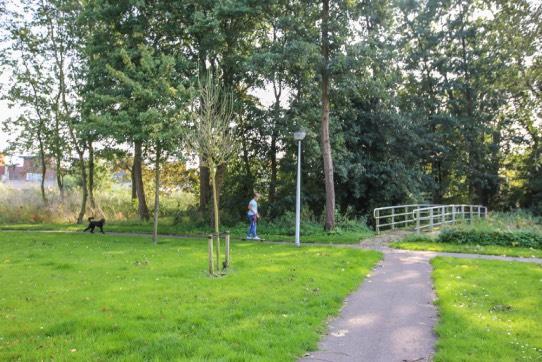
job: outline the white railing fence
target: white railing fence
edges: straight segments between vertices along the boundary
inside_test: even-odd
[[[378,233],[383,229],[390,229],[403,228],[415,225],[416,222],[412,211],[420,208],[432,206],[431,204],[412,204],[408,205],[400,205],[376,208],[373,213],[375,221],[375,226]]]
[[[444,205],[422,204],[412,204],[410,205],[401,205],[377,208],[373,211],[375,222],[375,226],[377,233],[384,229],[391,230],[411,227],[418,232],[427,230],[431,231],[435,228],[448,224],[454,223],[460,220],[472,220],[475,218],[486,218],[488,211],[487,207],[480,205]]]

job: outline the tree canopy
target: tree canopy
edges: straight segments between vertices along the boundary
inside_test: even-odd
[[[11,79],[2,88],[2,98],[20,110],[20,118],[5,120],[4,127],[18,133],[16,148],[39,154],[42,160],[54,159],[60,171],[72,152],[77,156],[84,187],[92,194],[94,146],[128,151],[134,188],[141,218],[149,219],[142,167],[183,160],[189,155],[189,142],[183,139],[190,122],[179,122],[175,115],[189,110],[199,80],[209,73],[232,99],[231,120],[239,144],[225,168],[213,162],[213,184],[207,166],[215,160],[201,150],[199,170],[199,212],[210,217],[211,184],[216,187],[216,200],[233,220],[243,216],[249,195],[256,189],[262,193],[268,217],[277,217],[293,209],[296,155],[292,132],[303,127],[308,135],[303,144],[303,201],[310,214],[332,229],[336,213],[365,215],[375,206],[422,201],[484,204],[494,209],[525,207],[542,213],[542,3],[528,0],[440,0],[362,1],[234,0],[140,1],[8,0],[3,2],[1,67]],[[63,190],[61,171],[57,186]]]

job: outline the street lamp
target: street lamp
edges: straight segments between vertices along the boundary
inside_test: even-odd
[[[298,153],[297,162],[298,160],[297,169],[297,177],[296,200],[296,221],[295,240],[295,244],[298,248],[300,245],[300,220],[301,204],[300,206],[301,200],[300,201],[301,193],[301,141],[306,137],[306,132],[300,130],[294,133],[294,140],[298,142]]]

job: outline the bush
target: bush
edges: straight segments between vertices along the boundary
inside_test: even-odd
[[[454,229],[445,229],[440,234],[437,240],[439,242],[461,244],[492,245],[496,245],[514,247],[525,247],[542,249],[542,234],[528,231],[497,231],[478,230],[474,229],[470,230]]]
[[[491,212],[490,217],[487,218],[475,219],[470,222],[466,222],[454,226],[454,228],[460,228],[468,230],[477,229],[475,230],[492,231],[526,231],[536,233],[542,233],[542,218],[538,217],[527,211],[523,210],[516,210],[512,212]]]
[[[402,242],[435,242],[434,238],[427,234],[419,233],[421,234],[410,234],[404,237],[401,241]]]

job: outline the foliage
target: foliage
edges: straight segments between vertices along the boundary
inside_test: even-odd
[[[534,215],[530,212],[523,210],[517,210],[512,212],[491,212],[489,218],[475,219],[469,223],[463,223],[456,226],[457,228],[466,229],[487,230],[510,231],[525,231],[542,233],[542,217]]]
[[[490,214],[489,218],[475,219],[469,222],[463,222],[443,230],[437,239],[438,242],[442,242],[460,244],[495,245],[518,247],[523,247],[542,248],[542,218],[525,211],[515,211],[517,212],[500,213],[496,212]]]
[[[423,242],[421,243],[434,242],[434,237],[433,237],[427,234],[419,233],[420,234],[416,233],[414,234],[410,234],[405,237],[401,240],[401,242],[410,243]]]
[[[439,233],[438,242],[447,243],[465,244],[486,245],[495,245],[517,247],[522,247],[542,249],[542,234],[523,231],[492,231],[470,230],[446,229]]]
[[[49,201],[46,205],[40,202],[39,190],[35,188],[20,190],[11,188],[0,184],[0,224],[13,224],[55,223],[62,224],[68,222],[75,222],[79,211],[80,203],[80,195],[78,191],[74,190],[67,194],[63,201],[58,193],[48,189]],[[97,192],[96,198],[101,210],[88,210],[87,217],[102,212],[108,222],[123,221],[133,221],[137,216],[137,206],[132,202],[129,189],[120,187],[109,189],[102,189]],[[194,204],[194,196],[190,193],[179,191],[168,194],[164,199],[162,203],[161,215],[165,216],[173,214],[179,210],[186,209]]]
[[[234,99],[232,123],[241,145],[229,160],[229,171],[220,170],[216,197],[228,218],[242,220],[246,200],[255,189],[261,192],[270,218],[278,218],[294,206],[296,148],[290,134],[301,127],[308,132],[303,145],[302,203],[320,222],[332,185],[336,193],[336,207],[341,214],[366,215],[376,206],[421,201],[440,203],[480,203],[502,211],[524,207],[540,214],[542,197],[541,174],[542,138],[540,120],[542,105],[541,4],[529,0],[467,1],[339,1],[309,2],[297,0],[265,2],[251,0],[211,1],[111,1],[6,0],[0,18],[0,66],[10,80],[0,96],[20,111],[21,116],[5,121],[5,128],[18,136],[11,149],[54,158],[58,170],[78,168],[81,189],[85,190],[84,174],[93,170],[90,152],[93,144],[121,153],[132,173],[141,217],[149,218],[145,192],[149,194],[149,179],[143,180],[142,165],[162,160],[154,170],[170,161],[184,160],[188,149],[178,137],[185,125],[170,116],[187,111],[188,87],[209,73]],[[193,192],[200,192],[200,210],[209,222],[209,181],[202,161],[200,178]],[[329,102],[329,140],[326,145],[326,173],[320,145],[321,108]],[[329,18],[322,22],[324,4],[329,4]],[[329,81],[325,98],[320,85]],[[71,151],[76,151],[80,160],[73,162]],[[63,189],[63,171],[56,183]],[[327,220],[336,212],[328,207]]]
[[[410,234],[399,242],[393,243],[392,247],[409,250],[421,250],[451,252],[514,256],[531,257],[542,257],[542,248],[540,242],[542,238],[542,232],[540,218],[524,211],[503,213],[491,212],[488,218],[476,219],[471,220],[449,226],[436,236],[425,234]]]
[[[197,171],[193,169],[187,169],[186,163],[178,160],[174,161],[166,160],[160,168],[160,190],[162,195],[166,195],[180,191],[188,193],[193,193],[197,186]],[[143,178],[146,189],[146,193],[151,194],[155,192],[152,186],[154,175],[154,170],[144,166],[143,169]]]
[[[440,257],[432,261],[435,286],[438,302],[439,320],[436,330],[438,338],[434,360],[439,362],[448,361],[500,361],[539,360],[542,353],[542,329],[539,328],[542,322],[542,308],[540,296],[542,292],[542,268],[537,264],[494,261],[472,260]]]
[[[403,239],[402,241],[390,244],[391,247],[404,250],[427,251],[439,252],[462,253],[473,254],[492,255],[518,257],[531,258],[542,258],[542,250],[538,249],[516,246],[516,247],[493,245],[463,244],[434,242],[434,240],[419,240],[415,238],[411,238],[408,240]]]
[[[162,239],[159,248],[151,246],[145,238],[131,236],[73,235],[50,233],[13,232],[0,234],[0,243],[4,246],[0,251],[0,280],[3,290],[0,307],[10,317],[10,323],[0,323],[0,360],[42,360],[54,355],[59,359],[106,360],[110,359],[131,360],[143,359],[170,360],[295,360],[315,348],[328,319],[338,313],[345,297],[355,289],[380,258],[378,252],[347,249],[314,247],[298,249],[291,246],[247,243],[236,243],[233,272],[221,279],[210,279],[205,275],[206,243],[200,239]],[[35,348],[37,340],[41,348]]]

